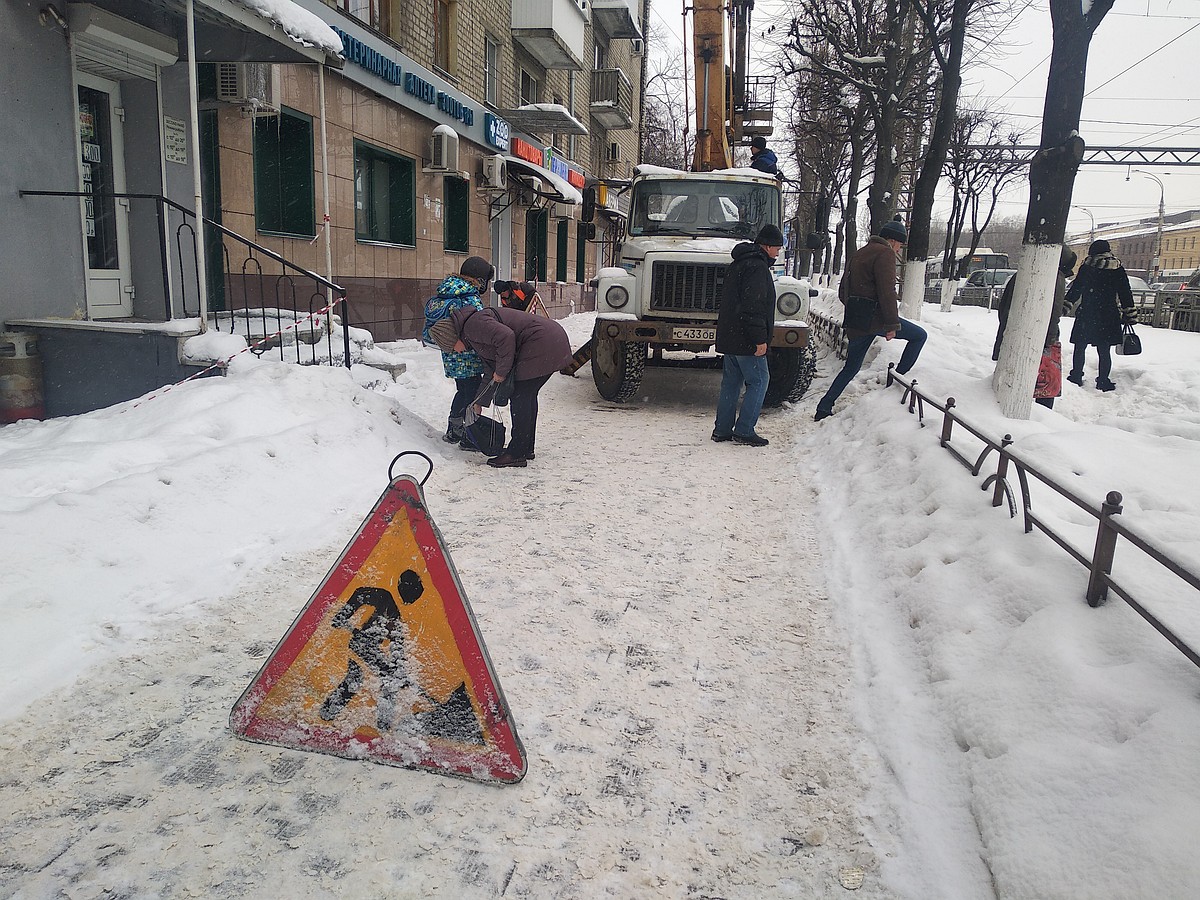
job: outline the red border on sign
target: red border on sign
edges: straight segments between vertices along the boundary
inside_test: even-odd
[[[425,506],[419,484],[409,476],[400,476],[389,485],[357,532],[257,676],[235,705],[230,717],[231,730],[248,739],[357,758],[368,756],[387,762],[476,778],[482,765],[493,781],[518,782],[527,771],[524,751],[487,653],[444,543]],[[443,609],[496,749],[467,751],[433,736],[421,739],[423,744],[438,747],[438,754],[416,754],[415,759],[389,753],[382,738],[364,739],[320,726],[286,723],[258,718],[257,712],[263,700],[296,661],[347,586],[377,546],[397,513],[406,513],[427,569],[443,602]]]

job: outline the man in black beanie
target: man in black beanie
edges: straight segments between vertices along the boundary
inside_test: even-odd
[[[756,447],[765,446],[770,442],[755,431],[769,381],[766,354],[774,326],[775,291],[771,268],[785,241],[779,227],[769,224],[762,227],[753,243],[743,242],[734,247],[731,254],[733,261],[726,273],[716,332],[716,350],[723,354],[723,375],[714,428],[711,437],[714,442],[730,441]],[[739,413],[738,400],[744,384],[745,392]]]

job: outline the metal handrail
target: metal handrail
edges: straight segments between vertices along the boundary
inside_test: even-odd
[[[1058,482],[1013,448],[1013,438],[1007,434],[998,443],[958,415],[954,398],[949,397],[943,405],[920,391],[915,380],[906,380],[889,364],[886,385],[899,384],[903,389],[901,400],[924,426],[924,409],[926,405],[943,413],[940,444],[975,475],[979,475],[985,460],[992,452],[997,453],[997,471],[985,479],[981,490],[992,489],[992,506],[999,506],[1007,500],[1011,517],[1016,517],[1016,503],[1009,477],[1009,466],[1015,468],[1020,491],[1025,533],[1030,533],[1035,527],[1090,571],[1085,597],[1090,607],[1097,607],[1104,603],[1110,588],[1195,665],[1200,668],[1200,654],[1140,603],[1130,590],[1115,580],[1111,573],[1118,538],[1123,538],[1167,571],[1195,590],[1200,591],[1200,575],[1166,553],[1148,538],[1117,518],[1122,512],[1122,495],[1115,491],[1109,492],[1099,508]],[[1034,512],[1029,486],[1030,476],[1098,520],[1096,542],[1090,556],[1076,548]],[[974,462],[950,443],[956,425],[983,443],[984,449]]]
[[[157,204],[160,240],[160,265],[162,270],[166,321],[172,320],[170,275],[167,267],[168,251],[167,244],[166,209],[174,209],[182,215],[182,221],[175,231],[176,250],[181,274],[187,269],[184,258],[185,230],[191,236],[190,245],[196,267],[204,263],[195,258],[195,230],[188,220],[195,221],[196,217],[193,211],[162,195],[146,193],[21,190],[19,196],[71,197],[76,198],[105,198],[153,201]],[[286,280],[291,290],[293,312],[298,319],[300,314],[295,305],[296,295],[292,272],[297,276],[309,279],[328,293],[330,314],[339,303],[344,311],[343,344],[344,364],[348,369],[352,365],[349,331],[347,291],[334,282],[290,261],[275,251],[256,243],[202,215],[201,221],[224,237],[242,245],[250,251],[247,261],[253,261],[258,270],[256,276],[261,281],[268,276],[263,273],[256,254],[273,260],[283,268],[285,274],[276,276],[275,293],[278,300],[282,280]],[[226,274],[232,273],[228,249],[222,240],[221,249]],[[285,329],[282,314],[276,307],[277,335]],[[309,318],[315,318],[313,299],[309,297]],[[264,328],[268,317],[264,306],[262,313]],[[237,327],[231,314],[231,331]],[[187,310],[185,296],[182,301],[184,314]],[[330,364],[333,360],[332,346],[329,347]],[[246,265],[243,261],[243,278],[247,276]],[[283,358],[283,340],[278,345]],[[266,336],[260,344],[270,343]],[[300,356],[297,346],[297,362]],[[315,348],[312,357],[316,360]]]

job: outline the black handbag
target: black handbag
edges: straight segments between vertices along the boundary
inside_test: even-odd
[[[872,331],[872,325],[878,305],[879,300],[851,295],[845,303],[845,311],[843,323],[843,328],[861,331]]]
[[[1141,341],[1134,331],[1133,325],[1128,323],[1124,325],[1123,340],[1121,344],[1117,346],[1116,351],[1118,355],[1128,356],[1139,355],[1142,351]]]

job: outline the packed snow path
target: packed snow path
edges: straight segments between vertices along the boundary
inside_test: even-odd
[[[875,763],[848,713],[851,677],[845,636],[835,624],[823,584],[810,487],[784,461],[798,452],[785,428],[761,423],[773,445],[759,449],[709,442],[718,372],[649,371],[640,401],[618,407],[596,398],[586,367],[579,379],[555,378],[544,392],[536,460],[528,469],[496,471],[435,439],[448,394],[398,418],[437,463],[425,495],[455,561],[529,756],[528,775],[520,785],[499,787],[238,741],[225,729],[228,711],[371,507],[334,514],[326,547],[265,560],[241,590],[139,644],[137,650],[40,701],[5,726],[0,802],[0,893],[25,897],[239,896],[548,897],[845,897],[858,868],[866,873],[858,897],[887,897],[878,877],[879,836],[889,825],[861,820]]]

